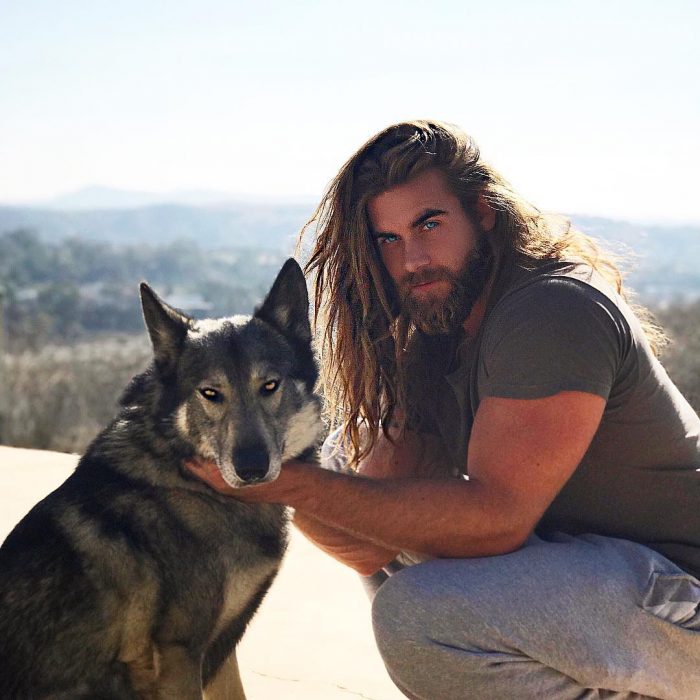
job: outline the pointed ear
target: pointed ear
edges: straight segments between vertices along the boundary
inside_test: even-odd
[[[153,348],[156,365],[160,371],[167,373],[173,371],[177,362],[187,331],[191,323],[191,319],[181,312],[162,301],[146,283],[142,282],[140,286],[140,292],[143,315]]]
[[[273,327],[286,337],[291,337],[306,342],[311,342],[311,332],[309,318],[309,299],[305,279],[300,266],[292,257],[285,262],[263,304],[256,310],[254,317],[261,319]]]

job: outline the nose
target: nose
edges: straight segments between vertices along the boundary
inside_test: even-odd
[[[233,453],[233,464],[236,472],[240,479],[251,484],[262,480],[267,476],[269,468],[269,455],[266,449],[259,445],[255,445],[236,449]]]
[[[426,243],[418,236],[414,237],[407,237],[404,243],[404,264],[405,268],[408,273],[413,273],[430,264],[431,260]]]

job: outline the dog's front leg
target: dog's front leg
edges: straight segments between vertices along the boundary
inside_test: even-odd
[[[246,700],[240,675],[235,649],[228,658],[221,666],[216,674],[207,685],[204,692],[204,696],[205,700]]]
[[[157,696],[158,700],[202,700],[201,669],[201,658],[194,659],[191,654],[182,644],[169,644],[159,647],[159,667]]]

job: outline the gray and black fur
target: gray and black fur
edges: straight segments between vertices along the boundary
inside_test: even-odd
[[[287,513],[285,507],[269,504],[246,504],[221,495],[189,474],[182,463],[193,456],[215,460],[227,482],[234,486],[276,479],[283,461],[312,454],[320,437],[319,399],[313,392],[318,373],[312,352],[306,286],[300,267],[291,259],[283,267],[262,306],[250,317],[196,321],[163,303],[145,283],[141,288],[142,307],[154,350],[154,363],[127,386],[119,415],[89,447],[73,474],[19,523],[0,548],[0,697],[4,700],[162,698],[186,700],[205,697],[243,698],[234,649],[274,577],[287,544]]]

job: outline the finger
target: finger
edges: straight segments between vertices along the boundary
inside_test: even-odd
[[[224,479],[218,467],[214,462],[195,459],[185,461],[185,466],[190,473],[197,478],[203,481],[213,488],[219,491],[224,491],[232,489]]]

